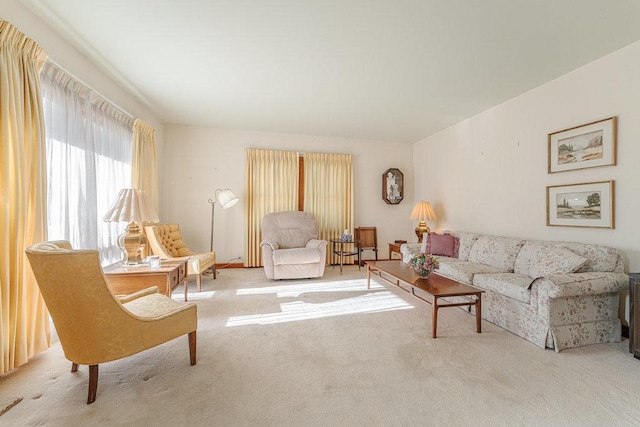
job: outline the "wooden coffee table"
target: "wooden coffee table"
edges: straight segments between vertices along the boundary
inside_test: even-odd
[[[481,333],[481,298],[483,291],[479,289],[434,273],[424,280],[417,273],[406,264],[399,260],[391,260],[389,261],[367,261],[367,288],[370,288],[371,275],[375,274],[384,280],[410,293],[417,298],[433,306],[432,315],[432,338],[436,338],[437,332],[437,317],[439,308],[463,306],[475,306],[476,312],[476,325],[477,333]],[[468,302],[454,303],[439,303],[441,298],[453,297],[462,296],[470,298]],[[432,297],[432,301],[427,300],[416,293],[416,288]],[[401,282],[407,284],[410,289],[400,286]]]

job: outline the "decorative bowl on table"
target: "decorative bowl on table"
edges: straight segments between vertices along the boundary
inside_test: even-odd
[[[426,278],[435,270],[439,268],[439,263],[437,257],[430,254],[420,253],[411,258],[409,265],[415,272],[419,274],[421,278]]]

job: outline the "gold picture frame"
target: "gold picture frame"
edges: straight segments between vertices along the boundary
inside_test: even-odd
[[[614,180],[576,184],[547,186],[547,226],[588,227],[614,229]]]
[[[554,173],[586,168],[616,165],[616,151],[617,117],[613,116],[608,118],[563,130],[548,134],[548,173]]]

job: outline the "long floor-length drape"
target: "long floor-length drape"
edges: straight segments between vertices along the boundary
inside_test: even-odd
[[[349,154],[305,153],[304,182],[304,211],[312,213],[316,217],[319,227],[319,238],[328,241],[339,237],[345,229],[352,230],[354,221],[353,204],[353,156]],[[327,251],[327,262],[330,262],[331,251]]]
[[[253,149],[246,149],[246,195],[247,199],[246,222],[246,233],[247,237],[244,267],[257,267],[262,266],[262,258],[260,245],[261,237],[261,228],[262,218],[269,213],[278,211],[297,210],[299,152]]]
[[[46,239],[46,192],[45,139],[39,73],[47,56],[38,45],[5,20],[0,22],[0,254],[0,344],[2,355],[0,362],[0,375],[25,363],[36,354],[48,348],[50,341],[48,314],[23,250],[30,245]]]
[[[131,187],[132,137],[133,119],[52,62],[46,61],[41,76],[46,134],[48,187],[48,230],[50,238],[69,240],[75,248],[92,248],[100,250],[102,264],[109,264],[122,259],[122,253],[117,243],[118,235],[122,233],[126,224],[106,223],[101,221],[122,188]]]
[[[146,193],[154,208],[157,214],[159,210],[157,159],[155,140],[155,130],[140,119],[136,119],[133,125],[132,170],[132,183],[133,187]]]

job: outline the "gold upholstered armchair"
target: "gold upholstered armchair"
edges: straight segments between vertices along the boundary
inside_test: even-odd
[[[197,253],[188,248],[181,235],[179,224],[158,224],[144,227],[148,239],[149,245],[154,255],[158,255],[161,259],[167,259],[190,256],[188,264],[188,275],[192,276],[196,275],[197,290],[201,291],[201,276],[206,270],[211,269],[215,280],[216,276],[215,262],[216,262],[215,252],[209,252]]]
[[[93,403],[96,399],[98,379],[98,364],[117,360],[140,352],[186,334],[188,338],[191,365],[196,365],[196,344],[197,308],[195,304],[178,302],[158,293],[158,287],[153,287],[125,296],[114,296],[106,283],[98,250],[73,250],[68,241],[51,241],[30,246],[26,252],[37,282],[53,321],[66,358],[72,362],[71,372],[76,372],[79,365],[89,365],[89,382],[87,403]]]

